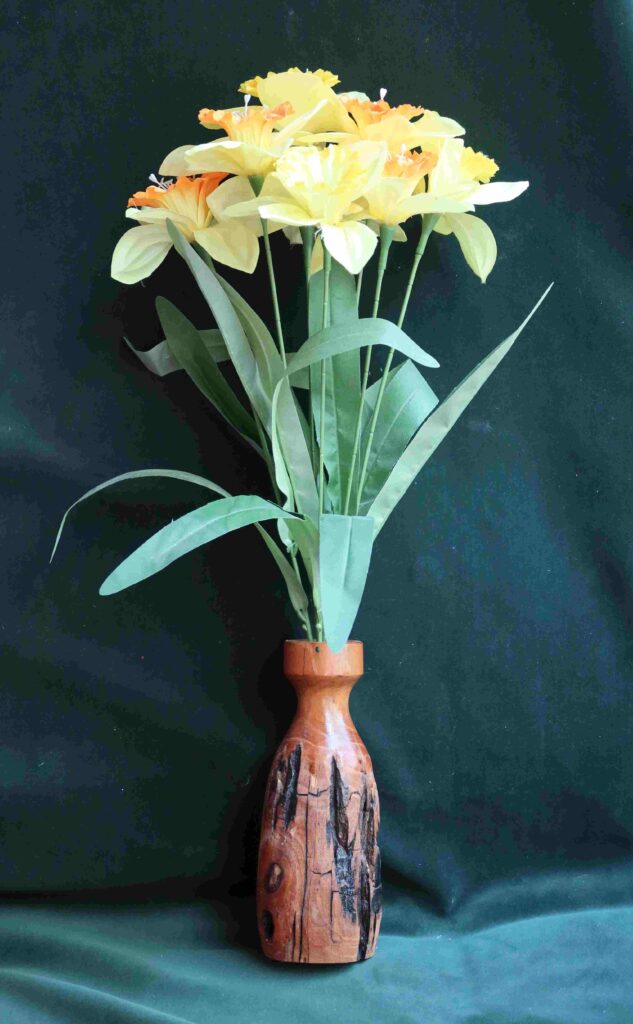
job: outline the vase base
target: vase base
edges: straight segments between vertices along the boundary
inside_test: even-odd
[[[344,957],[339,956],[334,950],[331,955],[324,951],[320,951],[319,954],[313,957],[306,957],[300,961],[283,956],[277,956],[272,953],[262,949],[264,956],[268,959],[275,962],[302,965],[344,965],[359,964],[374,957],[375,950],[369,951],[363,959]]]

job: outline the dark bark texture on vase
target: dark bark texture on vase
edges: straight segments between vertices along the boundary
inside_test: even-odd
[[[334,655],[325,644],[305,641],[287,641],[284,654],[284,672],[297,692],[298,704],[296,716],[278,750],[268,779],[260,841],[257,892],[258,923],[263,952],[271,959],[290,962],[317,963],[347,963],[370,958],[375,951],[382,911],[381,863],[378,845],[379,815],[378,796],[369,755],[352,722],[348,708],[349,693],[363,671],[363,644],[350,641],[342,651]]]

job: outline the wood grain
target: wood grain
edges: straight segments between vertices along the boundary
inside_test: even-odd
[[[299,697],[296,715],[274,759],[267,786],[260,841],[257,892],[258,923],[263,951],[269,959],[308,963],[346,963],[367,959],[374,954],[380,925],[382,905],[380,854],[377,842],[379,823],[379,802],[370,758],[349,714],[348,701],[351,689],[363,672],[363,644],[351,641],[339,654],[333,654],[326,644],[287,640],[284,653],[284,671]]]

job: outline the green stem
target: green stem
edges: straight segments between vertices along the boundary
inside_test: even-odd
[[[325,417],[327,370],[327,362],[324,358],[321,363],[320,404],[319,445],[319,481],[318,485],[320,514],[323,514],[325,498],[324,461]],[[329,286],[331,263],[331,257],[329,252],[324,246],[323,310],[322,319],[322,328],[326,328],[329,323]]]
[[[269,237],[267,221],[263,218],[261,218],[266,259],[270,283],[278,345],[284,368],[287,366],[287,362],[284,341],[275,276]]]
[[[310,332],[309,313],[311,270],[311,264],[315,231],[314,227],[306,226],[300,228],[303,244],[304,267],[306,286],[307,301],[306,305],[308,322],[308,336]],[[315,473],[317,462],[317,443],[314,419],[313,399],[312,388],[309,387],[309,401],[308,418],[310,437],[310,453],[312,468]],[[312,376],[312,367],[307,371]]]
[[[369,432],[360,475],[356,509],[356,514],[359,514],[360,507],[374,435],[389,374],[395,351],[392,347],[389,352],[386,360],[375,405],[370,423]],[[437,215],[422,215],[422,228],[420,238],[416,247],[413,260],[398,319],[397,326],[401,328],[405,318],[414,283],[420,263],[433,227],[437,220]]]
[[[357,277],[356,290],[356,298],[357,310],[359,309],[361,290],[362,289],[363,273],[364,268],[362,268]]]
[[[348,515],[351,498],[355,468],[359,453],[364,404],[368,383],[372,351],[371,344],[366,350],[359,405],[355,427],[354,438],[343,514]],[[389,253],[395,230],[394,226],[382,225],[380,233],[380,248],[377,278],[371,317],[377,317],[383,280]]]

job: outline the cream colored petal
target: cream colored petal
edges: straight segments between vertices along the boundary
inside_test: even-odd
[[[291,245],[295,245],[302,244],[302,238],[300,230],[298,227],[287,225],[283,225],[283,234]]]
[[[370,259],[377,245],[377,238],[373,231],[363,223],[351,221],[340,225],[322,225],[322,232],[323,243],[333,257],[347,269],[351,274],[358,274]]]
[[[527,189],[529,185],[529,181],[521,181],[517,182],[494,182],[478,186],[471,195],[472,202],[476,205],[487,205],[500,202],[506,202],[515,199]]]
[[[121,238],[114,249],[111,265],[111,277],[125,284],[133,284],[149,276],[161,263],[172,245],[165,225],[142,225],[129,229]]]
[[[164,223],[168,218],[176,223],[185,226],[190,226],[190,219],[183,215],[164,207],[128,207],[125,212],[126,218],[131,219],[142,224],[151,224]]]
[[[238,270],[252,274],[257,264],[259,253],[259,243],[256,235],[245,227],[240,222],[226,221],[195,232],[195,239],[214,260]]]
[[[310,273],[312,275],[323,269],[324,262],[323,257],[323,245],[320,237],[317,237],[314,242],[311,258]]]
[[[285,202],[272,203],[267,201],[260,205],[259,209],[261,216],[267,219],[271,219],[280,223],[301,226],[317,225],[318,221],[310,217],[308,213],[300,207],[291,203]]]
[[[472,211],[474,207],[470,192],[464,199],[458,196],[442,195],[435,195],[431,193],[421,193],[404,200],[399,207],[403,215],[401,219],[404,220],[416,214],[451,212],[456,213]]]
[[[434,225],[433,230],[438,233],[447,236],[452,234],[452,228],[450,225],[446,216],[440,216]]]
[[[185,153],[191,149],[193,144],[178,147],[170,152],[161,163],[158,174],[170,176],[177,176],[187,175],[191,173],[189,166],[185,158]]]
[[[398,242],[407,242],[407,236],[404,230],[400,225],[396,225],[393,236],[393,241]]]
[[[231,174],[250,176],[266,176],[273,168],[278,155],[251,144],[222,138],[212,142],[194,147],[187,151],[186,157],[189,174],[217,171],[224,171]]]
[[[478,217],[466,213],[456,215],[448,215],[444,218],[457,239],[467,263],[484,284],[496,261],[497,253],[497,246],[493,233],[487,224]]]
[[[251,201],[256,198],[255,193],[248,179],[242,176],[230,178],[221,183],[207,198],[207,204],[216,220],[224,219],[226,209],[239,203]]]

